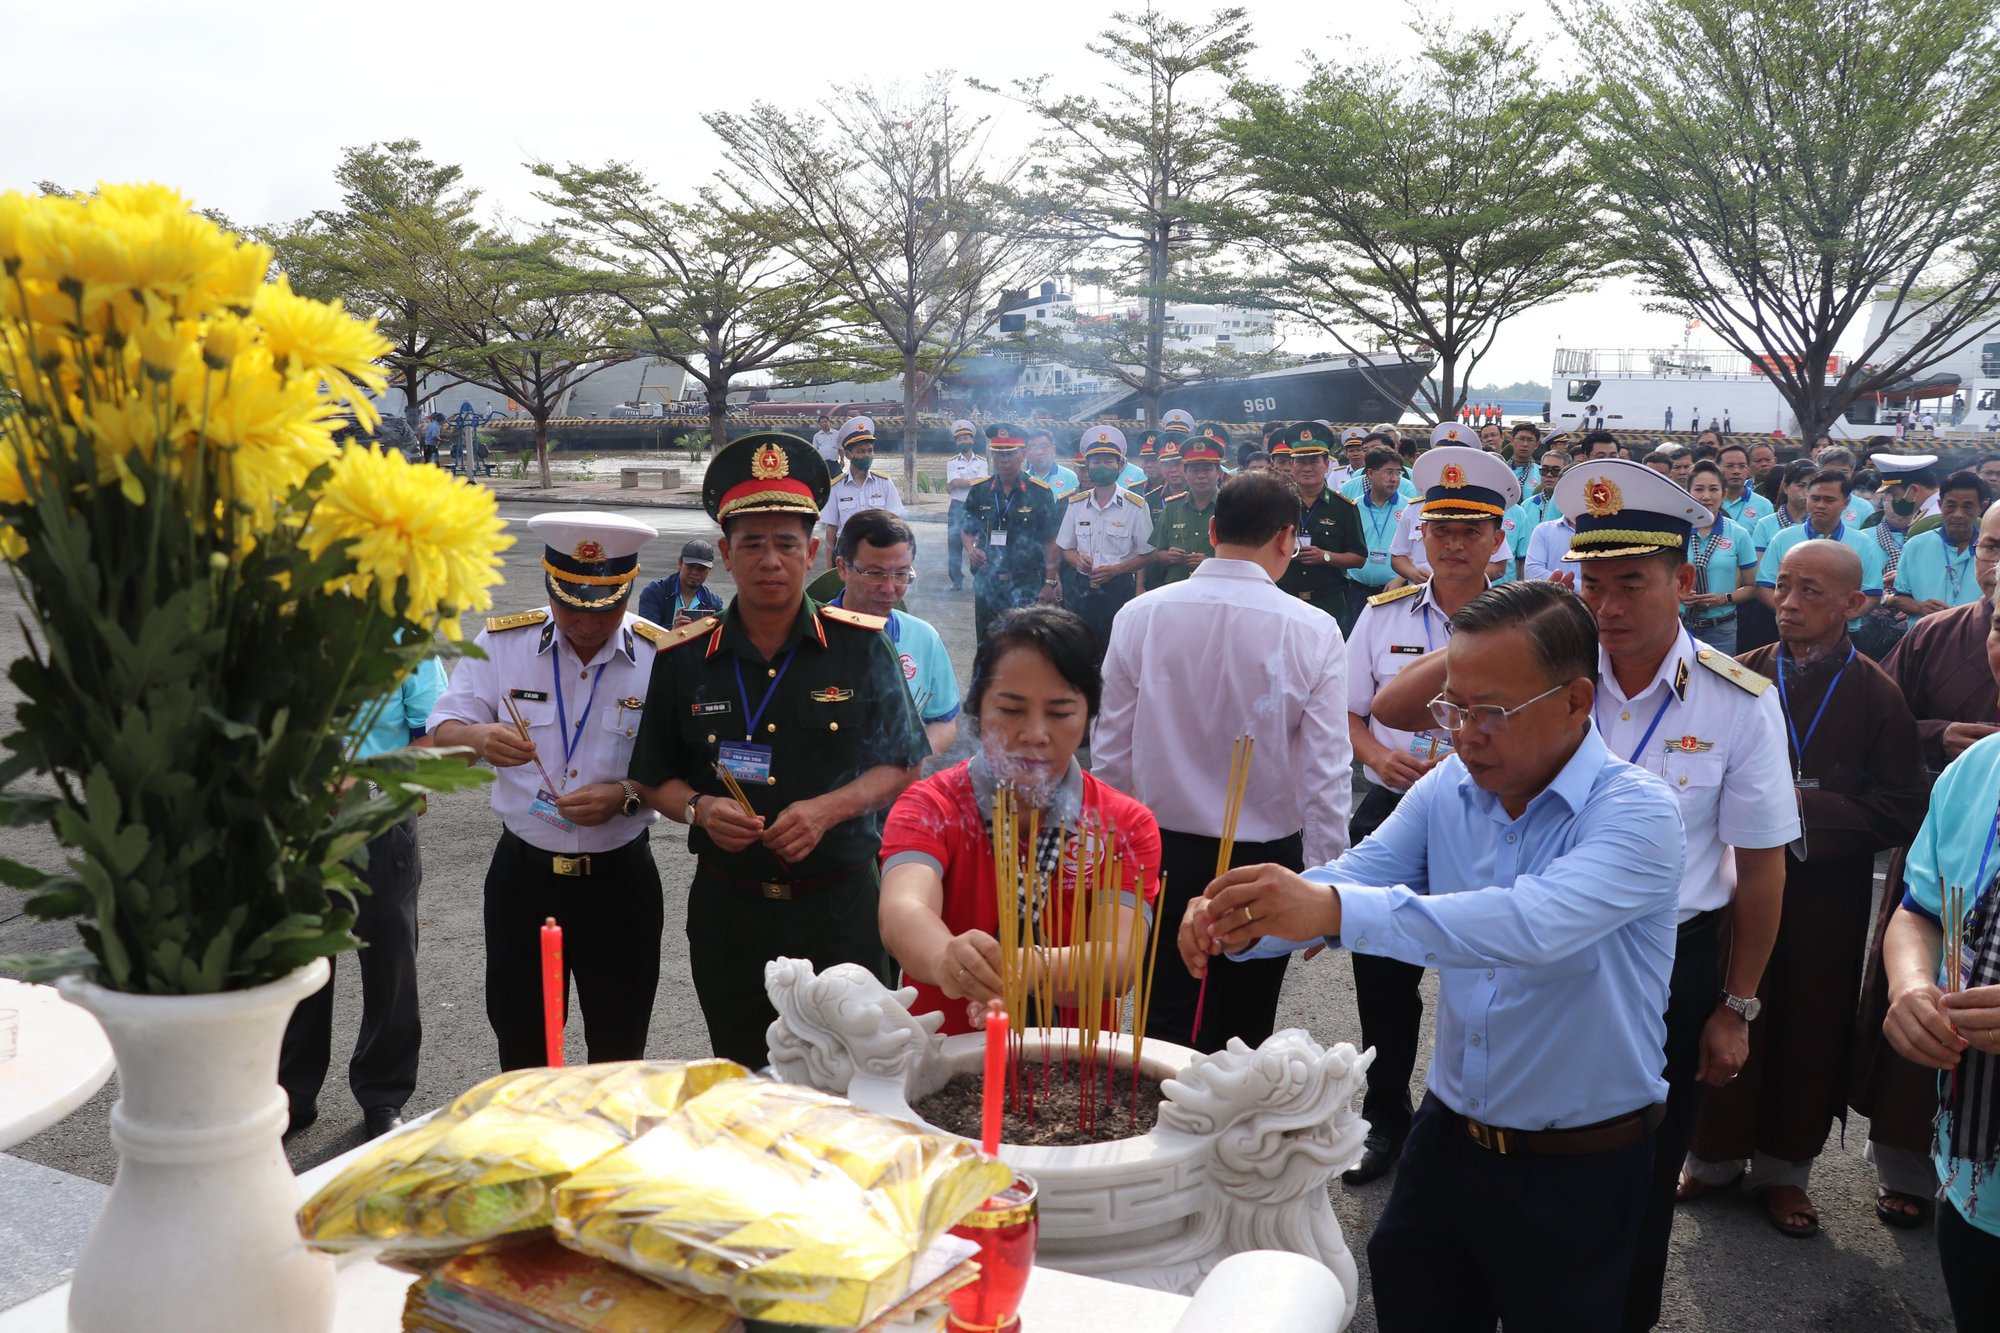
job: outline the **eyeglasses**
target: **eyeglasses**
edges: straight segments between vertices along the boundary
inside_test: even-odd
[[[850,566],[848,571],[856,577],[871,583],[883,584],[888,583],[907,585],[913,581],[915,572],[913,567],[896,570],[882,570]]]
[[[1984,539],[1976,543],[1974,549],[1976,558],[1987,562],[2000,561],[2000,540]]]
[[[1569,682],[1563,682],[1511,709],[1489,704],[1462,706],[1446,701],[1441,694],[1428,704],[1429,712],[1440,727],[1453,732],[1461,731],[1471,722],[1476,721],[1481,732],[1490,736],[1504,731],[1512,716],[1568,687]]]

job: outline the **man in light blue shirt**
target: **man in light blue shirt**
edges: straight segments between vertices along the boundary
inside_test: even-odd
[[[369,841],[360,875],[369,891],[358,898],[355,933],[366,945],[358,954],[362,991],[362,1017],[348,1071],[349,1088],[361,1110],[366,1137],[374,1138],[401,1124],[400,1112],[415,1088],[422,1033],[416,978],[417,906],[422,874],[415,814]],[[316,1122],[318,1097],[330,1065],[334,988],[331,976],[325,986],[299,1003],[288,1023],[282,1044],[279,1079],[289,1101],[288,1135]],[[426,744],[430,714],[448,684],[443,664],[435,657],[425,657],[388,696],[358,713],[355,758],[361,760],[414,744]]]
[[[1453,616],[1445,687],[1432,711],[1455,736],[1454,752],[1416,783],[1381,828],[1342,858],[1301,876],[1274,866],[1240,867],[1214,881],[1186,914],[1179,937],[1184,960],[1198,975],[1214,953],[1261,958],[1322,943],[1438,969],[1439,1005],[1428,1091],[1405,1146],[1396,1183],[1368,1246],[1382,1332],[1488,1327],[1617,1329],[1653,1166],[1653,1133],[1664,1097],[1664,1024],[1685,845],[1676,799],[1661,780],[1609,753],[1592,720],[1598,653],[1594,622],[1573,594],[1547,583],[1518,582],[1488,590]]]
[[[1079,484],[1077,474],[1056,460],[1053,436],[1045,429],[1037,428],[1028,435],[1026,444],[1027,472],[1029,476],[1044,483],[1059,500],[1076,490]]]
[[[960,698],[950,657],[938,631],[928,622],[896,608],[914,578],[915,542],[909,526],[901,517],[883,510],[863,510],[851,516],[842,530],[835,561],[843,586],[829,604],[887,620],[885,631],[898,658],[905,683],[935,754],[946,750],[956,737]]]
[[[1938,495],[1940,526],[1908,538],[1896,568],[1894,605],[1907,614],[1919,617],[1978,600],[1981,594],[1973,574],[1973,544],[1985,505],[1985,487],[1975,472],[1963,471],[1948,476]]]
[[[1824,469],[1814,476],[1807,491],[1807,520],[1774,532],[1762,551],[1757,576],[1760,600],[1775,610],[1777,572],[1785,552],[1803,540],[1824,539],[1838,540],[1857,552],[1863,565],[1862,591],[1871,599],[1859,617],[1848,622],[1849,633],[1859,633],[1876,600],[1883,595],[1883,560],[1881,548],[1870,533],[1846,521],[1844,510],[1852,490],[1848,474],[1837,469]]]

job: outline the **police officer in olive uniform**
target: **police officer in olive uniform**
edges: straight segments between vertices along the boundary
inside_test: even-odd
[[[1350,631],[1358,608],[1351,615],[1346,594],[1347,572],[1364,564],[1369,548],[1355,503],[1327,486],[1331,439],[1331,430],[1317,422],[1306,422],[1296,431],[1290,449],[1292,477],[1304,504],[1298,550],[1278,586],[1336,617],[1344,634]]]
[[[1156,549],[1146,580],[1150,589],[1185,580],[1201,562],[1215,554],[1210,525],[1221,480],[1222,450],[1211,438],[1203,437],[1189,441],[1184,449],[1182,462],[1189,489],[1169,498],[1154,529],[1153,544]]]
[[[757,1068],[767,1063],[766,1030],[776,1016],[764,990],[764,964],[781,956],[807,958],[817,970],[848,961],[878,972],[884,956],[877,925],[879,822],[869,815],[888,806],[914,778],[929,748],[881,618],[815,603],[803,591],[814,553],[813,529],[828,494],[826,472],[806,440],[765,431],[742,438],[717,453],[704,475],[703,506],[722,525],[721,555],[739,590],[724,612],[671,631],[659,644],[629,771],[650,808],[690,826],[689,849],[699,857],[686,917],[692,976],[716,1055]],[[731,773],[750,808],[732,797],[718,770]]]
[[[982,640],[990,623],[1005,611],[1039,602],[1060,602],[1059,559],[1055,542],[1061,518],[1060,507],[1048,485],[1024,472],[1024,440],[1011,425],[1001,424],[988,428],[988,449],[993,475],[975,484],[967,494],[961,542],[973,574],[975,598],[975,639]]]

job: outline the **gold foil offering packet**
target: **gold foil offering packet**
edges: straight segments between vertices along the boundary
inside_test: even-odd
[[[393,1258],[447,1255],[494,1237],[548,1226],[555,1187],[572,1172],[630,1143],[672,1115],[684,1102],[721,1083],[749,1077],[747,1069],[727,1060],[689,1062],[615,1062],[568,1069],[531,1069],[504,1074],[474,1087],[428,1121],[379,1142],[314,1196],[297,1214],[301,1232],[310,1245],[329,1251],[371,1248]]]
[[[789,1085],[747,1081],[715,1087],[638,1141],[574,1174],[556,1190],[555,1232],[565,1244],[665,1282],[725,1301],[745,1318],[834,1327],[863,1325],[910,1290],[915,1259],[943,1232],[1013,1177],[1009,1168],[983,1157],[974,1145],[864,1111],[843,1100]]]

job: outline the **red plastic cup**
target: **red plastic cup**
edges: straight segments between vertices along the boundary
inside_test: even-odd
[[[977,1243],[981,1275],[975,1282],[950,1293],[947,1327],[953,1333],[1011,1333],[1021,1327],[1018,1311],[1035,1261],[1038,1239],[1038,1188],[1031,1178],[1018,1174],[1011,1186],[994,1194],[951,1229],[951,1234]]]

